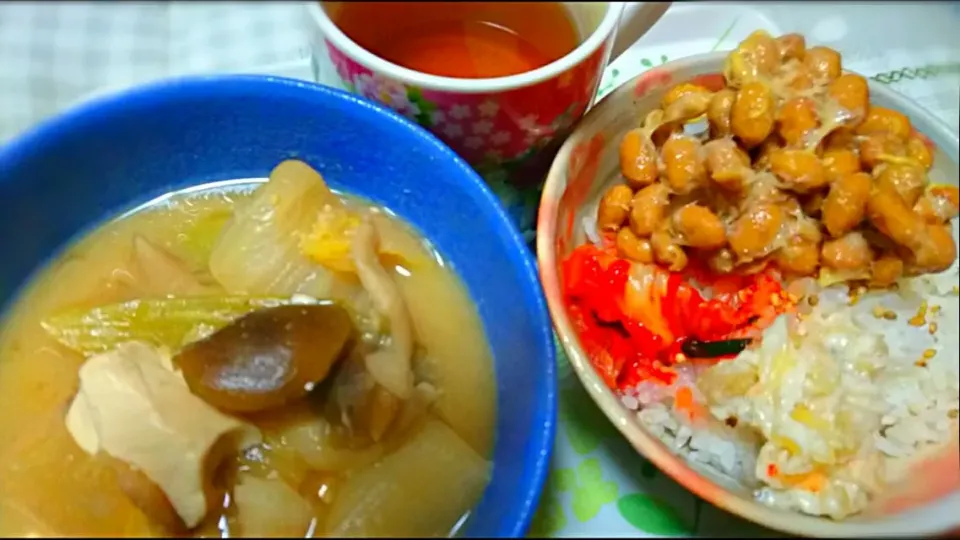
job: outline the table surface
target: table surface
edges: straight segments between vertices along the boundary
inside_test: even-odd
[[[0,141],[93,94],[154,79],[188,73],[256,72],[313,79],[307,41],[300,29],[303,5],[291,2],[110,4],[109,3],[0,3]],[[843,51],[845,67],[867,75],[917,100],[956,130],[960,130],[960,38],[960,2],[847,4],[843,3],[710,3],[676,3],[648,34],[609,66],[601,83],[600,96],[648,68],[685,55],[732,48],[752,31],[762,28],[772,33],[802,32],[809,42],[827,45]],[[560,355],[560,420],[551,473],[530,535],[560,537],[593,536],[686,536],[767,537],[777,534],[745,522],[697,499],[638,455],[594,405]]]

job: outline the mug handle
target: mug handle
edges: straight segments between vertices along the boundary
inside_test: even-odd
[[[611,46],[610,63],[617,58],[643,36],[664,14],[670,6],[671,2],[628,2],[623,5],[613,45]]]

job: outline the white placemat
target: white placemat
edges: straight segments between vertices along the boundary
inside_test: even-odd
[[[89,95],[163,77],[191,73],[257,72],[312,79],[308,43],[303,31],[303,2],[0,2],[0,142]],[[831,3],[828,10],[823,3],[676,3],[660,24],[613,66],[604,83],[606,89],[616,80],[647,66],[639,61],[652,65],[690,49],[701,50],[729,45],[718,38],[718,25],[734,23],[737,27],[763,27],[772,23],[785,31],[801,31],[813,41],[826,43],[843,51],[848,66],[864,73],[881,74],[897,88],[943,116],[946,122],[960,131],[960,33],[956,32],[960,2]]]
[[[310,56],[303,30],[303,4],[296,2],[12,2],[0,3],[0,141],[92,94],[170,76],[194,73],[256,72],[311,79]]]
[[[758,3],[693,3],[675,4],[661,21],[623,56],[612,63],[601,86],[601,96],[622,81],[678,55],[729,49],[736,45],[744,28],[776,29],[781,32],[800,32],[806,36],[808,45],[826,45],[843,52],[843,67],[862,73],[907,95],[938,116],[956,131],[960,131],[960,32],[956,32],[960,17],[960,1],[947,2],[830,3],[828,10],[823,3],[780,2]]]
[[[954,1],[934,2],[864,2],[852,3],[782,2],[758,3],[753,6],[759,13],[775,21],[787,32],[800,32],[807,36],[808,42],[827,45],[842,51],[845,67],[869,75],[911,97],[936,114],[956,131],[960,131],[960,31],[960,2]]]

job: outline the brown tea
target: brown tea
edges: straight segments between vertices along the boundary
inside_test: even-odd
[[[359,46],[388,61],[422,73],[457,78],[490,78],[520,74],[546,65],[568,54],[579,44],[578,34],[567,10],[561,2],[324,2],[323,7],[337,26]]]

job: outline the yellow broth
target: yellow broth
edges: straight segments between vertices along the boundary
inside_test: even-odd
[[[134,237],[140,235],[185,261],[204,282],[215,283],[205,266],[219,232],[231,216],[232,208],[250,197],[249,192],[211,189],[173,195],[167,200],[107,223],[69,248],[33,282],[8,314],[0,340],[0,523],[0,536],[54,535],[73,536],[160,536],[166,533],[130,502],[118,486],[116,473],[98,456],[90,456],[78,447],[64,425],[64,416],[78,387],[78,370],[85,358],[60,344],[47,334],[39,322],[68,308],[89,308],[143,297],[129,266]],[[493,444],[496,396],[492,359],[479,316],[459,279],[427,243],[398,219],[381,210],[374,218],[382,239],[406,261],[416,261],[407,268],[394,264],[393,272],[411,316],[417,341],[439,395],[433,406],[433,412],[481,456],[489,458]],[[259,457],[237,459],[230,474],[249,474],[264,478],[281,478],[307,501],[312,520],[308,531],[276,530],[260,523],[239,531],[236,507],[213,513],[192,533],[199,536],[220,536],[225,527],[231,536],[301,534],[323,535],[327,511],[340,486],[354,471],[321,472],[304,465],[282,437],[271,437],[271,429],[313,413],[301,407],[285,413],[247,418],[263,430],[268,443]],[[385,440],[384,447],[396,449],[404,444],[404,440]],[[357,470],[371,467],[359,451]],[[347,200],[350,205],[364,205],[355,200]],[[431,482],[429,475],[418,482]]]

